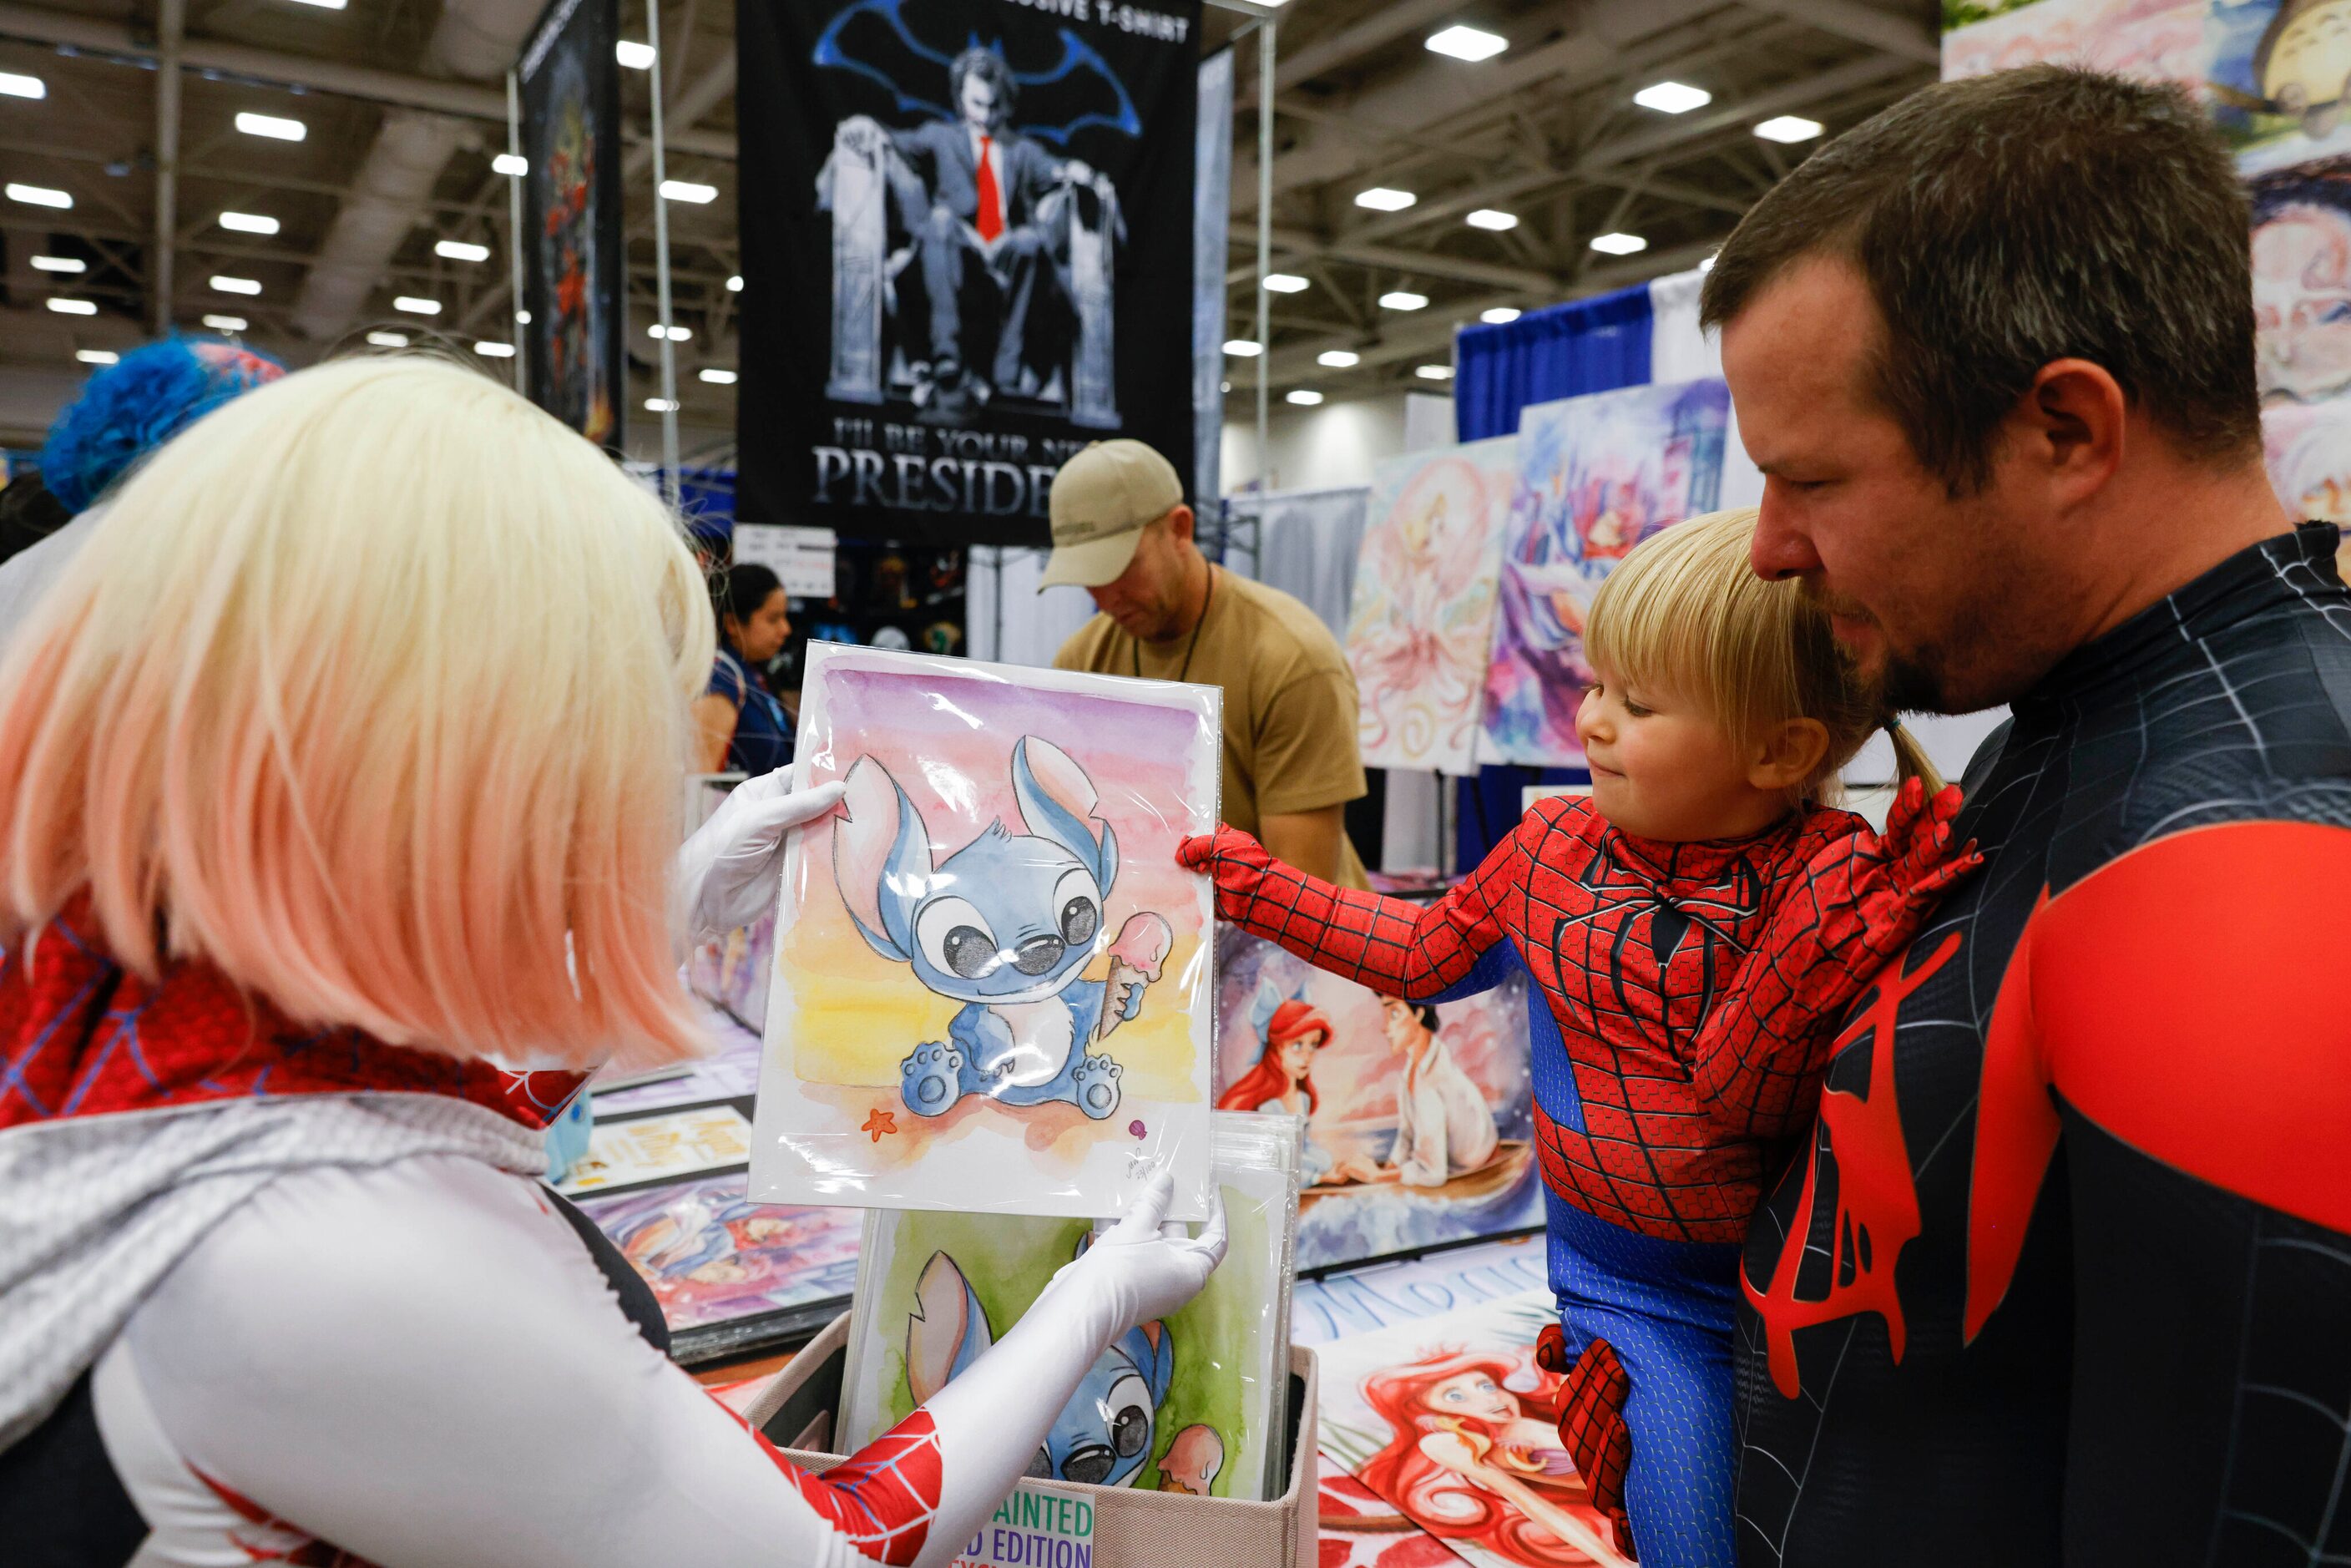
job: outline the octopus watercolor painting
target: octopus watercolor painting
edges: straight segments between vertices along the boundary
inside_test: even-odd
[[[1502,538],[1518,478],[1517,437],[1507,436],[1391,460],[1375,468],[1344,645],[1361,698],[1360,745],[1365,766],[1416,768],[1455,775],[1472,774],[1492,629]]]

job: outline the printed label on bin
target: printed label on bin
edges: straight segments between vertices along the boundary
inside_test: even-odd
[[[1052,1490],[1023,1481],[977,1532],[963,1552],[952,1561],[951,1568],[1092,1568],[1094,1514],[1092,1502],[1084,1497]]]

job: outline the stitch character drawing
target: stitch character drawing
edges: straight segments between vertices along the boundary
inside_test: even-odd
[[[1100,1354],[1048,1433],[1026,1474],[1032,1478],[1112,1486],[1130,1484],[1153,1458],[1158,1411],[1173,1379],[1176,1347],[1165,1322],[1155,1320],[1128,1330]],[[993,1344],[993,1333],[982,1304],[953,1257],[943,1251],[932,1254],[917,1283],[915,1305],[908,1315],[905,1351],[909,1391],[917,1405],[927,1401]],[[1178,1480],[1205,1491],[1222,1461],[1222,1442],[1212,1428],[1196,1424],[1173,1437],[1162,1462]]]
[[[973,1093],[1018,1108],[1066,1101],[1096,1121],[1113,1114],[1121,1100],[1119,1062],[1089,1048],[1139,1014],[1146,987],[1157,980],[1173,938],[1166,920],[1149,911],[1130,916],[1113,945],[1105,938],[1105,909],[1120,864],[1113,827],[1097,815],[1098,793],[1087,773],[1061,749],[1035,736],[1024,736],[1012,747],[1011,775],[1021,832],[997,821],[941,862],[914,802],[877,758],[862,756],[847,773],[846,817],[836,823],[832,854],[837,885],[859,934],[883,957],[908,965],[924,988],[963,1003],[945,1040],[918,1043],[901,1064],[901,1098],[916,1115],[936,1117]],[[1113,960],[1106,980],[1083,980],[1081,972],[1107,945]]]

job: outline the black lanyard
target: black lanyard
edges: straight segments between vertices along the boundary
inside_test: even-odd
[[[1187,642],[1184,659],[1176,680],[1179,684],[1186,681],[1199,636],[1213,601],[1216,569],[1211,565],[1209,580],[1201,614]],[[1132,651],[1133,669],[1135,678],[1142,678],[1140,664],[1141,640],[1137,639]]]

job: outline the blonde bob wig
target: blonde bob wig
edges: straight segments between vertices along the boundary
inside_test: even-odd
[[[24,941],[87,885],[103,936],[120,963],[151,979],[167,960],[200,959],[307,1026],[352,1026],[392,1043],[535,1067],[676,1059],[700,1048],[672,957],[668,904],[688,695],[706,680],[714,640],[702,578],[671,517],[596,448],[510,391],[459,366],[420,356],[354,360],[301,371],[225,405],[167,444],[127,484],[0,661],[0,946]]]

